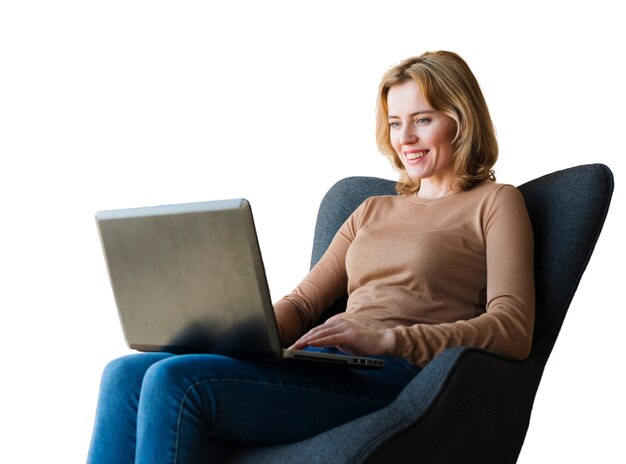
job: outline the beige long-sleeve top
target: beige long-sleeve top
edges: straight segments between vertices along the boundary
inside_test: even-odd
[[[456,346],[477,346],[521,359],[529,354],[534,318],[533,239],[531,226],[521,193],[512,186],[487,182],[476,187],[441,199],[425,200],[412,195],[370,197],[360,205],[339,230],[325,254],[295,290],[275,304],[281,334],[287,339],[307,332],[327,308],[347,292],[349,296],[346,311],[378,327],[393,328],[396,341],[394,355],[401,356],[418,365],[424,365],[444,349]],[[282,317],[285,313],[293,311],[297,317]]]

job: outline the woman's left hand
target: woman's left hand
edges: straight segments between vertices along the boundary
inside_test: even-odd
[[[291,348],[300,349],[310,346],[318,347],[333,346],[344,352],[357,355],[376,355],[391,354],[395,347],[395,335],[391,329],[379,327],[373,327],[369,324],[364,324],[344,314],[340,314],[329,319],[323,324],[312,329],[295,342]]]

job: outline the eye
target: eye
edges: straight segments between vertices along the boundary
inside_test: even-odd
[[[400,122],[396,121],[390,121],[389,124],[390,128],[395,129],[396,129],[400,127]]]
[[[430,120],[432,119],[425,117],[421,117],[423,118],[418,118],[416,121],[417,124],[421,124],[422,125],[427,124],[432,121]]]

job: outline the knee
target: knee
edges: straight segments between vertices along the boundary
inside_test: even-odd
[[[147,369],[143,378],[143,390],[150,389],[152,388],[161,391],[173,388],[183,380],[186,369],[185,368],[184,357],[176,356],[161,362],[153,364]]]
[[[145,373],[150,367],[167,356],[161,353],[143,353],[141,354],[134,354],[115,359],[107,364],[103,371],[101,385],[101,389],[136,389],[141,386]]]
[[[142,389],[142,395],[154,393],[156,395],[160,395],[164,393],[184,396],[194,389],[194,387],[204,383],[209,382],[220,372],[220,357],[208,355],[182,355],[180,356],[174,356],[161,362],[151,365],[145,374]]]

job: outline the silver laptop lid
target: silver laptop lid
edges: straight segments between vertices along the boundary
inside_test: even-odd
[[[114,295],[126,341],[129,347],[142,351],[213,352],[266,356],[280,356],[281,349],[268,288],[249,202],[244,199],[226,200],[97,212],[96,219]]]

